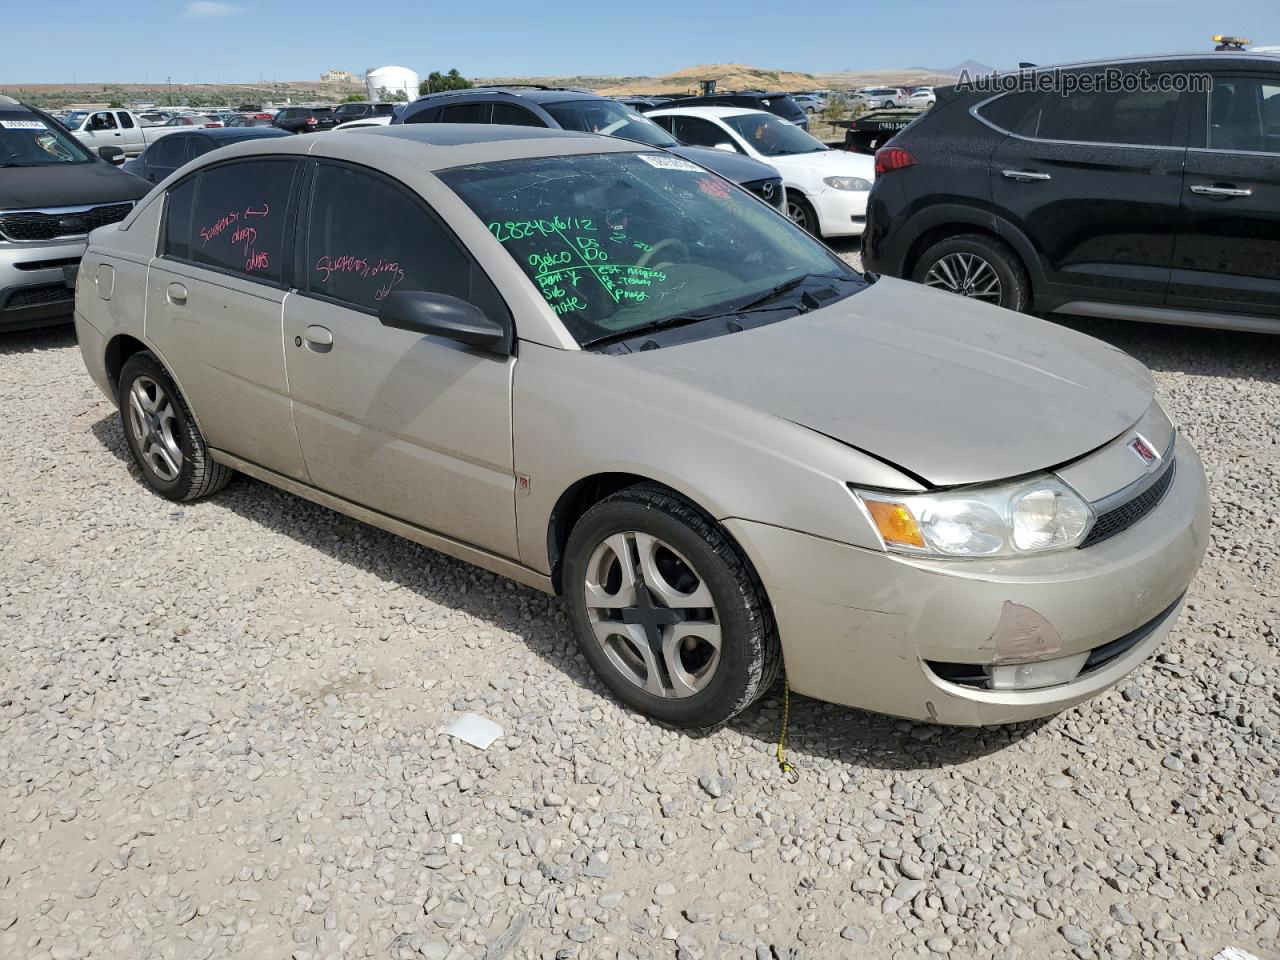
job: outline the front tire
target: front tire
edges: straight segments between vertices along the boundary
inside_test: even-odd
[[[811,203],[800,193],[787,190],[787,215],[795,224],[814,236],[821,238],[817,215]]]
[[[118,403],[126,441],[145,482],[158,494],[173,501],[190,501],[211,495],[226,486],[233,475],[232,469],[212,461],[204,439],[186,402],[162,364],[147,350],[130,356],[123,366],[119,380]]]
[[[911,278],[914,282],[1020,312],[1026,312],[1030,307],[1031,289],[1024,268],[1014,252],[1001,241],[980,234],[964,234],[945,239],[929,247],[922,255],[912,271]]]
[[[580,649],[597,674],[619,699],[646,715],[673,726],[700,731],[716,728],[747,708],[769,688],[781,668],[781,649],[771,609],[757,576],[724,529],[682,497],[657,487],[637,486],[618,492],[589,509],[574,526],[566,548],[563,575],[564,591]]]

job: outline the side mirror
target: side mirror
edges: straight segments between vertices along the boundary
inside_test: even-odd
[[[736,153],[737,151],[733,144],[728,142],[722,142],[715,144],[714,149],[732,153]]]
[[[122,148],[114,146],[103,146],[98,149],[98,154],[100,158],[114,165],[119,166],[125,162],[125,155]]]
[[[511,348],[508,331],[472,304],[449,295],[415,291],[394,292],[384,300],[378,312],[378,319],[384,326],[445,338],[503,355],[509,355]]]

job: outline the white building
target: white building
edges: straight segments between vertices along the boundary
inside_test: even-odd
[[[347,71],[339,69],[332,69],[323,73],[320,78],[321,83],[332,83],[337,84],[354,83],[358,80],[355,75]]]
[[[397,93],[402,92],[407,100],[414,100],[418,95],[419,77],[416,72],[400,66],[388,65],[367,71],[365,80],[367,95],[370,100],[374,101],[388,97],[395,97]]]

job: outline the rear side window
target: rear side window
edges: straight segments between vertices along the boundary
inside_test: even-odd
[[[1168,146],[1173,144],[1180,94],[1176,92],[1127,92],[1073,93],[1067,96],[1049,95],[1031,112],[1017,132],[1039,139],[1096,143],[1154,146]]]
[[[171,134],[155,142],[146,152],[145,161],[147,165],[172,171],[185,163],[188,140],[187,136],[180,134]]]
[[[1005,94],[979,107],[977,112],[986,121],[1006,132],[1020,132],[1022,121],[1045,94],[1032,92]]]
[[[391,104],[377,104],[372,107],[372,112],[376,115],[382,116],[387,115],[392,115],[394,112],[394,106]]]
[[[286,214],[297,166],[296,161],[284,159],[253,159],[215,166],[201,171],[170,192],[165,232],[165,255],[255,280],[279,284],[285,259]]]
[[[490,106],[487,102],[448,105],[442,109],[441,121],[448,123],[489,123]]]
[[[120,112],[118,115],[121,126],[126,129],[130,129],[135,126],[132,118],[128,112]]]
[[[392,292],[419,291],[448,294],[473,303],[494,319],[504,323],[510,319],[505,306],[486,276],[444,226],[417,196],[381,177],[344,166],[321,163],[316,172],[311,213],[306,231],[305,290],[372,314]]]
[[[1259,152],[1280,154],[1280,80],[1245,77],[1215,77],[1213,88],[1209,94],[1207,146],[1214,150]]]

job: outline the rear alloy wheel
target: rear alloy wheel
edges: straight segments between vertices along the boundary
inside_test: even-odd
[[[165,369],[152,353],[145,351],[133,355],[125,363],[120,375],[118,400],[126,441],[146,483],[156,492],[170,500],[188,501],[209,495],[223,488],[233,475],[233,470],[211,460],[203,437],[185,401]]]
[[[754,702],[771,685],[781,667],[781,653],[773,618],[759,580],[725,530],[680,496],[655,487],[639,486],[620,491],[591,508],[574,527],[565,550],[563,585],[580,649],[600,677],[620,699],[651,717],[681,727],[702,731],[722,724]]]
[[[1000,241],[976,233],[948,238],[930,247],[921,257],[912,273],[911,279],[926,286],[1017,311],[1026,311],[1030,301],[1030,287],[1021,264],[1011,250]]]
[[[820,237],[816,213],[811,205],[804,196],[788,189],[787,194],[787,215],[795,224],[814,236]]]

